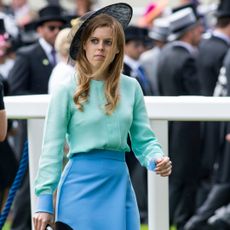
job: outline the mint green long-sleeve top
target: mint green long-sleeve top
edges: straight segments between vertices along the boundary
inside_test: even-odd
[[[143,93],[138,82],[134,79],[122,74],[119,82],[120,92],[120,100],[114,112],[110,115],[106,114],[104,108],[106,101],[104,93],[104,81],[90,80],[90,90],[88,100],[84,105],[84,112],[78,110],[73,100],[73,96],[77,86],[74,75],[71,79],[59,86],[51,96],[45,123],[43,140],[42,153],[40,159],[38,173],[35,182],[35,192],[37,196],[47,195],[51,195],[57,187],[62,172],[63,154],[63,149],[66,135],[70,149],[68,156],[70,158],[76,154],[89,151],[93,149],[102,149],[126,152],[130,150],[126,140],[129,133],[132,144],[132,148],[137,158],[143,166],[147,166],[149,161],[157,156],[163,156],[162,150],[150,126],[145,106]]]

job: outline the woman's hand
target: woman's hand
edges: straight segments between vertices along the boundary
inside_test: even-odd
[[[156,174],[158,174],[164,177],[169,176],[171,174],[172,168],[172,163],[169,158],[170,157],[165,156],[161,158],[156,160],[156,166],[155,170]]]
[[[35,229],[36,230],[45,230],[47,225],[51,225],[52,227],[53,221],[52,223],[53,219],[53,215],[45,212],[37,212],[39,213],[35,213],[35,215],[33,217],[33,221]]]

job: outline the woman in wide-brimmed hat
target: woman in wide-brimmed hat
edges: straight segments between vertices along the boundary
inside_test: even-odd
[[[127,136],[130,132],[133,150],[142,165],[151,168],[156,164],[155,172],[163,176],[168,176],[171,171],[171,163],[168,157],[164,157],[160,146],[151,130],[148,120],[141,88],[136,80],[121,74],[124,54],[124,28],[128,25],[132,15],[132,8],[126,3],[117,3],[105,7],[95,12],[89,12],[79,20],[78,24],[74,26],[70,34],[72,40],[69,53],[71,61],[76,63],[76,73],[72,78],[61,85],[52,95],[46,120],[42,153],[35,185],[38,198],[37,212],[34,217],[35,230],[43,230],[51,221],[53,212],[52,203],[52,195],[58,185],[56,205],[56,229],[93,230],[140,230],[139,215],[135,195],[132,188],[125,160],[125,152],[129,150],[127,142]],[[63,147],[66,134],[70,148],[68,156],[69,160],[62,174]]]

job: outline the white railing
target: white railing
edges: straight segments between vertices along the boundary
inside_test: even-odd
[[[168,120],[181,121],[230,121],[230,98],[210,97],[182,96],[180,97],[145,97],[146,105],[151,125],[159,140],[166,155],[168,154],[168,142],[167,138],[168,134]],[[34,214],[36,198],[34,194],[34,187],[33,185],[38,165],[38,160],[40,155],[44,121],[45,116],[49,99],[49,95],[34,95],[32,96],[23,96],[5,97],[4,99],[8,118],[15,119],[27,119],[28,121],[29,158],[30,180],[31,192],[31,202],[32,212]],[[168,194],[168,178],[163,178],[155,175],[151,172],[149,172],[148,176],[149,230],[169,230],[169,217]]]

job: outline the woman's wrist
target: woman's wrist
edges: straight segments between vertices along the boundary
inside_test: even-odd
[[[38,196],[37,203],[36,213],[37,212],[45,212],[51,214],[53,214],[54,210],[53,212],[53,195],[51,194],[45,194]]]

